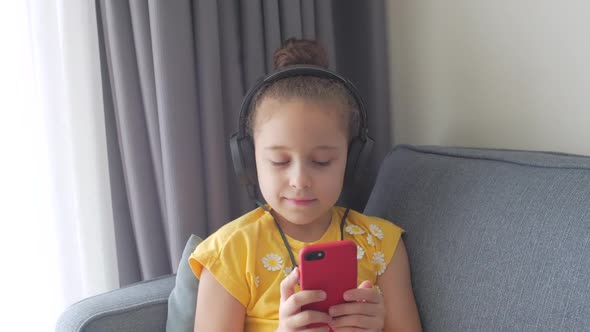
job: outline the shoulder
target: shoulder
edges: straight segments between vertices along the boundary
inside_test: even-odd
[[[403,229],[391,221],[374,216],[369,216],[351,209],[346,220],[344,231],[351,235],[370,234],[378,239],[383,240],[387,234],[400,236],[404,231]],[[343,208],[337,208],[343,211],[346,210]]]
[[[251,211],[223,226],[200,243],[191,254],[189,258],[189,263],[195,275],[199,278],[204,267],[218,277],[222,274],[232,270],[234,274],[242,270],[242,264],[244,264],[245,258],[255,245],[260,226],[260,221],[265,217],[265,211],[259,208]],[[233,257],[230,260],[222,259],[224,257]]]
[[[378,276],[382,274],[389,263],[399,243],[404,230],[390,221],[374,216],[368,216],[362,213],[351,210],[346,220],[343,231],[345,236],[353,240],[357,245],[357,259],[368,268],[372,269]]]
[[[257,208],[229,222],[207,237],[203,242],[208,242],[206,241],[214,242],[221,246],[222,246],[232,241],[248,238],[252,233],[257,231],[260,226],[260,221],[266,216],[266,212],[262,208]]]
[[[213,263],[221,256],[236,256],[247,255],[247,252],[254,244],[261,227],[261,221],[265,216],[265,212],[262,208],[257,208],[228,223],[220,228],[201,242],[192,253],[191,258],[198,260],[204,263],[208,262]]]

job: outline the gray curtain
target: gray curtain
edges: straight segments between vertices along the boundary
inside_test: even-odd
[[[97,7],[108,149],[120,281],[123,285],[175,272],[185,243],[191,233],[205,237],[229,221],[254,207],[236,181],[228,147],[228,138],[236,129],[241,98],[256,80],[272,70],[272,52],[288,37],[301,37],[319,40],[327,47],[332,67],[355,82],[367,105],[370,122],[370,134],[376,141],[373,165],[366,185],[360,188],[353,209],[362,210],[368,197],[378,165],[391,144],[388,74],[383,1],[271,0],[198,0],[150,1],[96,0]]]

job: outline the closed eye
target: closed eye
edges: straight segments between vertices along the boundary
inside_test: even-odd
[[[318,166],[326,166],[330,165],[331,161],[330,160],[328,161],[314,161],[312,162]]]
[[[271,165],[279,167],[277,166],[284,166],[288,164],[290,162],[288,161],[276,161],[270,160],[268,161],[272,164]]]

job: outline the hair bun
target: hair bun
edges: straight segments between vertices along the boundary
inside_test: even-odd
[[[328,68],[328,61],[326,51],[317,41],[291,38],[285,41],[282,47],[276,50],[273,56],[274,69],[277,70],[294,65],[313,65],[325,68]]]

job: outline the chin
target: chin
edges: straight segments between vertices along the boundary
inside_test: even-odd
[[[291,207],[280,206],[277,208],[273,208],[276,212],[293,224],[304,225],[312,223],[323,216],[330,208],[322,209],[320,206],[312,207],[295,208]]]

